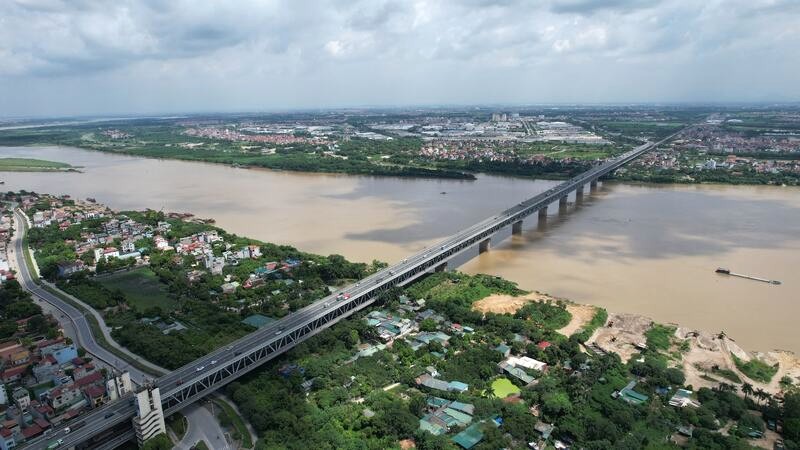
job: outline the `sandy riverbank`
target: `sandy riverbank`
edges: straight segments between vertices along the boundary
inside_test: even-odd
[[[794,384],[800,383],[800,359],[792,352],[780,350],[765,352],[749,352],[743,349],[732,339],[722,334],[676,326],[670,351],[672,365],[683,369],[686,376],[686,384],[696,389],[700,387],[713,387],[721,383],[739,384],[719,375],[730,370],[744,382],[752,384],[755,389],[762,389],[774,395],[781,392],[780,380],[786,376],[793,380]],[[595,331],[586,343],[617,354],[626,362],[641,350],[636,346],[647,342],[645,334],[655,322],[646,316],[627,313],[610,313],[606,323]],[[597,310],[595,306],[578,304],[537,292],[533,292],[524,296],[492,295],[473,303],[475,311],[512,314],[528,303],[538,301],[564,301],[572,317],[570,323],[558,331],[566,337],[578,331],[593,318]],[[778,365],[777,372],[768,383],[752,380],[738,369],[731,354],[744,361],[756,358],[771,366]]]

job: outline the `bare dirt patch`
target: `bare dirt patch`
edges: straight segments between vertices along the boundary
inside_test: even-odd
[[[737,385],[735,381],[729,380],[715,372],[714,368],[733,372],[744,382],[751,383],[755,389],[761,388],[774,395],[781,391],[780,381],[782,377],[787,376],[795,383],[800,382],[800,360],[793,353],[786,351],[778,351],[749,353],[744,350],[728,337],[702,331],[694,331],[683,328],[679,328],[677,332],[678,337],[688,340],[690,345],[689,351],[684,354],[682,364],[686,378],[686,384],[690,384],[696,389],[700,387],[715,387],[722,382]],[[743,360],[750,360],[754,356],[770,365],[778,364],[779,369],[769,383],[761,383],[750,379],[736,368],[731,353]]]
[[[566,309],[572,316],[569,324],[556,331],[565,336],[570,336],[579,331],[589,322],[593,319],[597,311],[597,308],[590,305],[576,304],[566,304]]]
[[[502,294],[494,294],[477,301],[472,304],[472,309],[484,313],[513,314],[528,303],[538,301],[555,301],[557,299],[548,295],[536,292],[521,296],[514,296]]]
[[[606,326],[597,329],[587,343],[595,345],[604,351],[618,353],[623,362],[627,362],[633,354],[639,351],[636,347],[637,344],[642,344],[646,342],[645,333],[652,325],[653,321],[646,317],[634,314],[610,313]]]

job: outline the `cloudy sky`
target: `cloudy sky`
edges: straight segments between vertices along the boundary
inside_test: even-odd
[[[352,1],[268,0],[138,0],[3,0],[0,4],[0,116],[191,112],[196,111],[257,111],[319,107],[501,103],[586,103],[732,101],[800,101],[800,0],[356,0]]]

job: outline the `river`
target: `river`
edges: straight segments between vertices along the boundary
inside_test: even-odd
[[[640,313],[658,320],[711,331],[723,330],[746,348],[766,350],[777,348],[800,352],[800,338],[795,321],[800,315],[800,284],[796,275],[800,262],[800,190],[794,188],[735,186],[632,185],[607,183],[594,193],[560,211],[553,204],[545,224],[537,224],[535,216],[528,219],[522,236],[496,240],[490,252],[471,259],[461,258],[461,270],[470,273],[490,273],[518,282],[521,287],[604,307],[612,311]],[[192,213],[199,217],[213,217],[221,228],[265,241],[290,244],[307,251],[324,254],[339,253],[351,259],[395,261],[549,187],[556,182],[483,175],[476,181],[394,178],[300,173],[234,168],[211,164],[140,158],[61,147],[0,148],[0,157],[34,157],[82,166],[81,173],[0,173],[6,191],[22,189],[86,198],[91,196],[115,209],[157,209]],[[719,266],[784,282],[780,286],[716,275],[713,270]]]

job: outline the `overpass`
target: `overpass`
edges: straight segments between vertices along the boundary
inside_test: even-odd
[[[152,387],[159,390],[164,415],[169,415],[242,376],[314,335],[373,303],[380,295],[395,287],[402,286],[433,270],[444,270],[447,261],[463,251],[477,245],[481,252],[488,250],[491,236],[510,225],[514,234],[522,233],[522,220],[536,212],[543,218],[550,203],[565,204],[568,195],[574,191],[580,199],[586,185],[596,186],[597,180],[674,137],[681,131],[654,143],[645,143],[625,153],[455,234],[441,242],[340,290],[215,351],[155,380]],[[63,427],[44,437],[29,442],[23,448],[46,448],[48,443],[61,439],[60,447],[110,449],[135,436],[129,425],[137,410],[135,397],[129,396],[85,414],[68,430]]]

